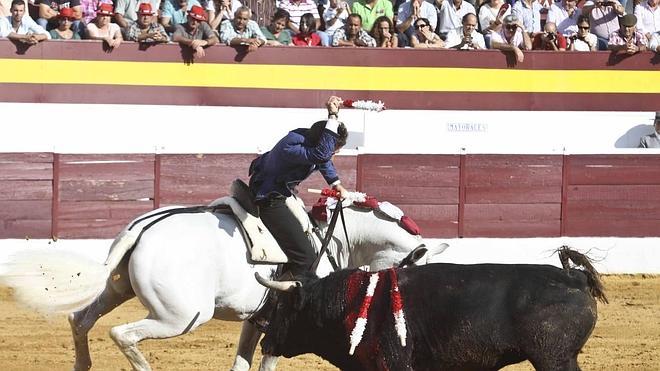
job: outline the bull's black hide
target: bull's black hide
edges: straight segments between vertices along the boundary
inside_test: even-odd
[[[597,317],[597,308],[594,296],[606,301],[597,273],[590,265],[586,271],[542,265],[516,265],[482,264],[476,265],[433,264],[397,270],[407,326],[407,346],[402,347],[395,333],[390,307],[390,282],[380,283],[370,307],[367,327],[362,341],[353,356],[349,355],[349,337],[356,312],[361,305],[366,286],[361,286],[360,295],[350,299],[351,282],[364,273],[359,271],[341,271],[323,279],[309,277],[302,279],[303,287],[288,293],[281,293],[277,310],[262,344],[266,353],[288,357],[309,353],[317,354],[343,370],[493,370],[528,359],[538,371],[578,370],[577,355],[594,328]],[[578,258],[583,255],[565,249],[560,257],[565,261],[569,252]]]

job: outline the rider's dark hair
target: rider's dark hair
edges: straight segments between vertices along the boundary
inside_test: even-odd
[[[322,120],[314,123],[309,130],[307,134],[307,138],[312,145],[317,145],[320,139],[322,133],[326,126],[327,120]],[[336,150],[342,147],[346,144],[348,135],[348,131],[345,125],[340,122],[337,131],[338,136],[336,144]]]

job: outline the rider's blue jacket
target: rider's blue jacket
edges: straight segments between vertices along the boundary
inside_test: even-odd
[[[250,167],[250,188],[258,201],[274,195],[290,196],[297,185],[311,175],[315,170],[319,170],[328,184],[334,184],[338,182],[339,178],[331,159],[335,151],[338,135],[330,130],[324,129],[317,145],[314,145],[305,137],[309,129],[302,128],[291,131],[276,144],[270,151],[265,153],[253,161]]]

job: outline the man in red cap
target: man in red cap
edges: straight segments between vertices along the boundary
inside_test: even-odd
[[[177,25],[172,40],[193,49],[193,56],[197,58],[205,57],[204,47],[212,46],[218,43],[218,39],[213,31],[206,21],[207,19],[206,11],[200,6],[195,5],[188,11],[187,18],[187,23],[181,25]]]
[[[158,43],[167,42],[169,39],[163,26],[154,21],[154,14],[150,3],[140,3],[137,14],[138,18],[137,22],[130,25],[127,32],[127,40],[145,43]]]
[[[125,37],[128,35],[128,31],[131,26],[138,21],[139,13],[138,15],[139,6],[144,3],[148,3],[153,11],[152,16],[158,8],[160,1],[158,0],[115,0],[114,12],[115,11],[114,17],[115,21],[120,27]]]

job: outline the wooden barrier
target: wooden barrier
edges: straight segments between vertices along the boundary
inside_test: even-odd
[[[660,175],[657,165],[660,155],[421,155],[365,154],[357,156],[338,156],[335,161],[345,185],[397,205],[418,223],[427,237],[463,237],[660,236]],[[225,195],[232,180],[238,178],[247,179],[247,168],[255,154],[173,155],[123,155],[27,153],[0,153],[0,238],[111,238],[136,216],[158,206],[205,204]],[[301,185],[300,189],[324,187],[325,183],[317,173]],[[308,206],[315,203],[317,196],[302,192],[302,196]]]

